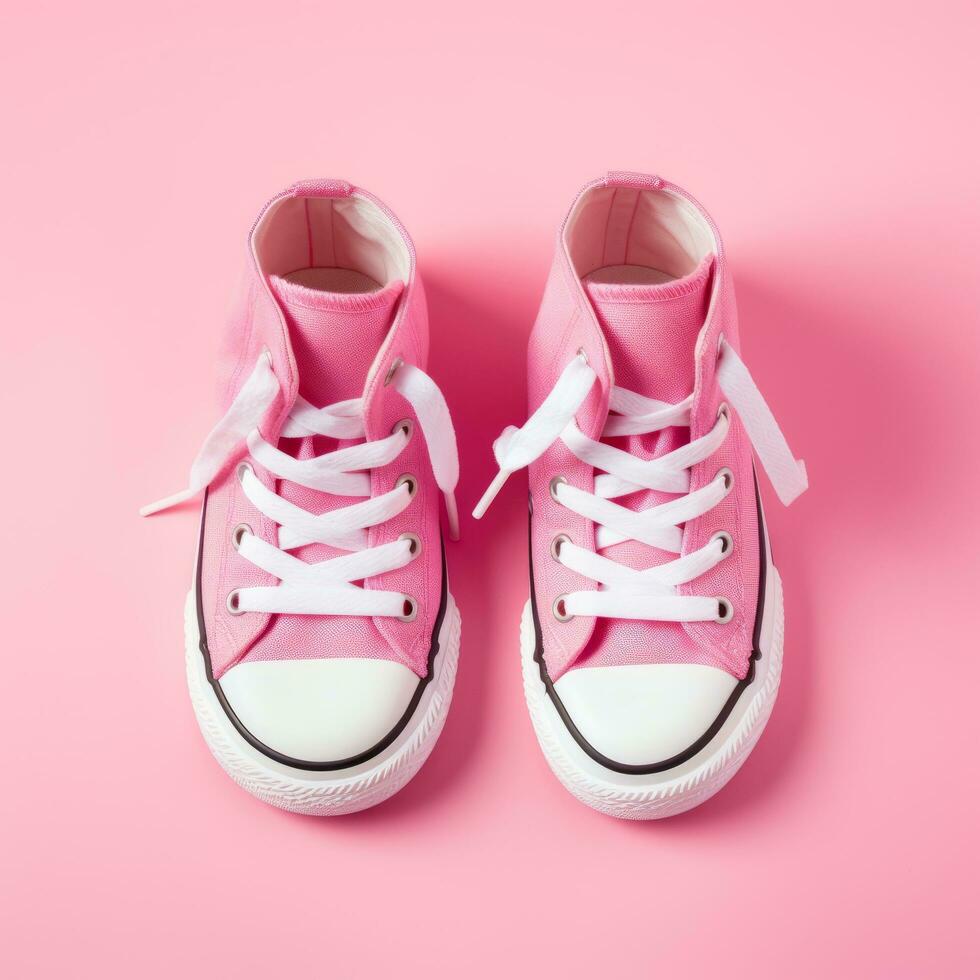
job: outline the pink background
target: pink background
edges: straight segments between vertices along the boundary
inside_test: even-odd
[[[4,776],[0,793],[0,971],[8,976],[408,976],[977,976],[978,437],[978,17],[973,4],[784,4],[505,3],[469,4],[22,4],[3,15],[3,347],[0,364],[4,449],[2,547]],[[244,795],[218,769],[199,736],[184,686],[181,611],[194,551],[195,509],[140,523],[136,506],[177,488],[216,413],[214,358],[249,224],[266,197],[298,176],[345,176],[388,200],[415,236],[429,293],[435,342],[432,368],[453,407],[463,455],[462,503],[471,506],[491,474],[490,441],[506,423],[524,420],[523,350],[545,279],[557,224],[580,184],[610,168],[654,170],[688,187],[714,214],[726,239],[739,292],[745,355],[796,450],[807,459],[813,490],[787,512],[767,493],[771,531],[787,594],[787,657],[780,699],[766,735],[734,784],[704,807],[668,822],[630,826],[579,806],[547,771],[524,708],[516,642],[526,587],[526,491],[515,477],[483,524],[468,521],[449,561],[465,632],[456,697],[442,740],[421,775],[390,803],[357,817],[325,821],[282,814]]]

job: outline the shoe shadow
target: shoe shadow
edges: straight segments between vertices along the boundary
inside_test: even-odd
[[[796,453],[807,461],[811,487],[789,510],[782,507],[759,470],[774,560],[784,582],[786,641],[780,692],[765,732],[741,770],[714,798],[674,819],[635,825],[683,833],[777,803],[781,791],[804,779],[803,770],[820,759],[821,737],[817,724],[833,724],[832,690],[848,683],[848,666],[862,651],[832,649],[820,626],[845,613],[839,598],[861,588],[859,581],[847,582],[860,559],[921,513],[923,501],[943,499],[943,456],[950,451],[936,436],[946,425],[942,385],[964,383],[968,368],[940,350],[924,361],[907,338],[921,334],[921,325],[902,321],[903,313],[884,298],[879,310],[844,287],[804,296],[782,292],[773,286],[760,262],[757,276],[744,269],[737,283],[743,354]],[[914,446],[917,480],[899,481],[895,473]],[[896,326],[885,345],[875,324],[890,322]],[[915,412],[900,411],[914,397]],[[922,399],[921,393],[933,390],[937,397]],[[821,681],[832,671],[833,686]]]

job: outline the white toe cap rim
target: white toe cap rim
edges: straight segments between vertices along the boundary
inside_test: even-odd
[[[668,760],[684,752],[700,739],[715,721],[739,682],[727,672],[711,666],[691,664],[649,664],[571,669],[555,683],[555,690],[579,732],[593,748],[607,758],[622,765],[645,766]]]
[[[281,755],[307,762],[334,762],[356,757],[384,739],[402,718],[420,684],[420,678],[404,665],[395,662],[361,658],[244,662],[233,667],[220,678],[220,687],[239,721],[258,742]]]

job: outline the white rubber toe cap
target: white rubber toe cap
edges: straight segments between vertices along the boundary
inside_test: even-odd
[[[360,658],[246,662],[230,668],[219,682],[227,702],[248,733],[264,747],[291,759],[312,763],[329,763],[353,759],[376,746],[389,735],[405,714],[419,686],[420,678],[405,666],[393,662]]]
[[[573,668],[555,683],[555,690],[576,728],[593,749],[609,760],[625,766],[649,766],[673,759],[691,748],[710,729],[738,684],[736,678],[715,667],[688,664],[655,664]]]

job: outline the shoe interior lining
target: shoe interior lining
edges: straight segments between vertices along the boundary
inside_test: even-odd
[[[311,267],[297,270],[283,277],[285,281],[299,285],[309,289],[346,294],[364,294],[374,292],[380,289],[382,284],[369,276],[352,270],[340,268]]]
[[[661,270],[639,265],[628,265],[623,264],[602,267],[582,277],[584,282],[602,284],[657,285],[675,280],[677,277]]]
[[[396,281],[408,282],[412,259],[403,237],[386,214],[371,201],[355,196],[350,198],[289,197],[270,208],[254,235],[254,248],[261,269],[267,274],[276,275],[312,288],[344,292],[368,292]]]
[[[566,224],[563,241],[579,278],[597,282],[664,283],[692,273],[704,257],[716,251],[715,239],[709,224],[691,203],[668,191],[601,186],[592,189],[581,197]]]

